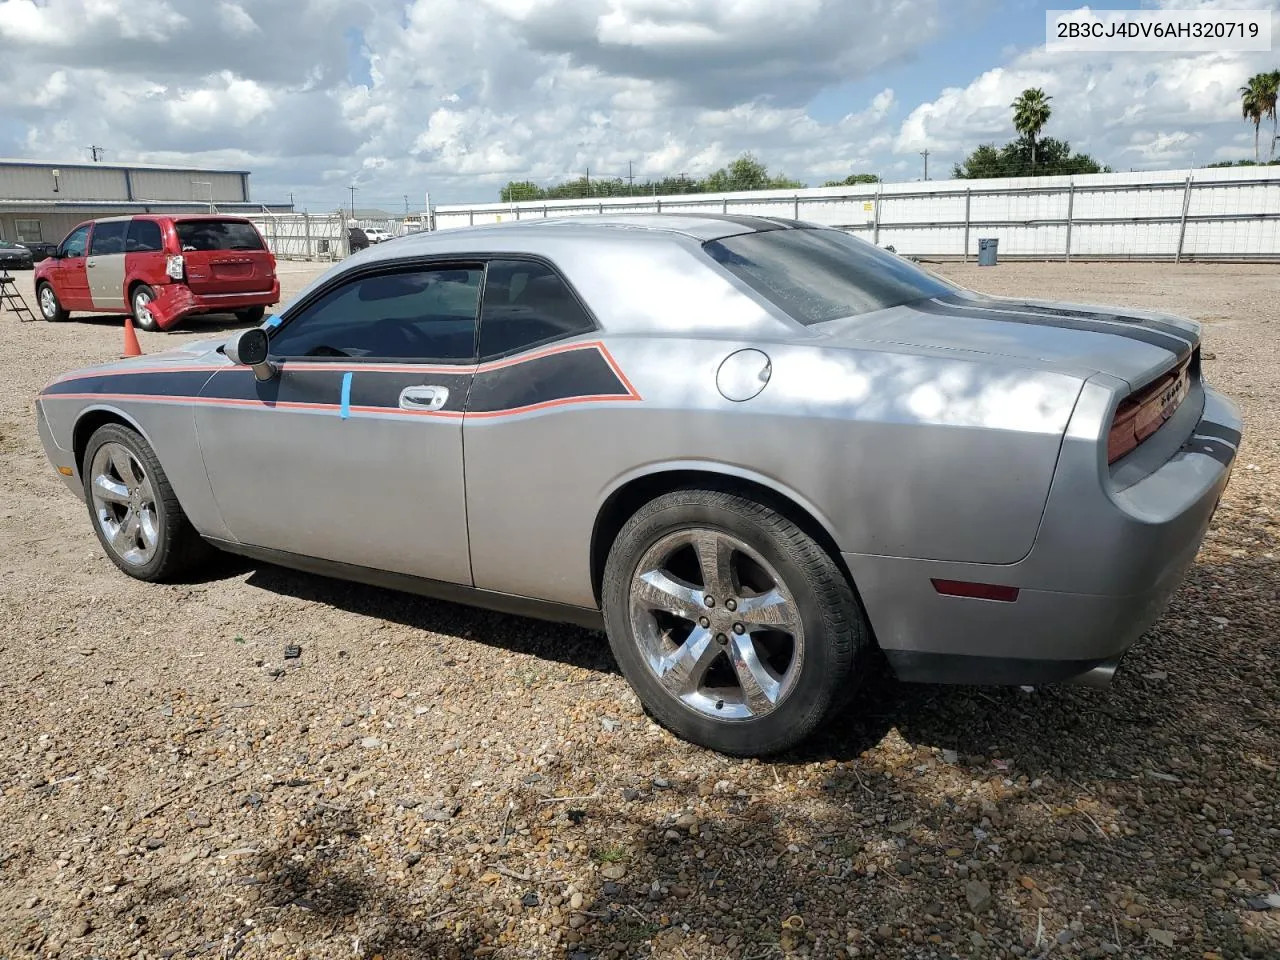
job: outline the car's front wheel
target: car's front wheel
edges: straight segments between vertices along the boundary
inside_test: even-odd
[[[108,557],[125,573],[140,580],[156,582],[177,579],[214,552],[191,526],[152,447],[136,431],[112,422],[101,427],[90,436],[81,470],[88,507],[94,530]]]
[[[37,294],[37,300],[42,315],[45,320],[51,322],[66,321],[69,317],[69,313],[62,307],[52,286],[47,282],[42,282],[38,285]]]
[[[856,681],[862,654],[870,643],[868,627],[852,588],[831,556],[795,523],[772,508],[731,492],[686,488],[661,496],[642,507],[620,530],[606,562],[602,599],[610,645],[626,679],[654,717],[681,738],[727,754],[743,756],[776,753],[804,740],[845,701]]]
[[[133,320],[141,329],[152,332],[159,330],[159,325],[151,311],[151,305],[155,299],[155,291],[149,286],[141,283],[133,291],[131,297],[131,309]]]

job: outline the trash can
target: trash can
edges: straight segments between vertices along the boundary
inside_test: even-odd
[[[993,266],[997,264],[997,258],[998,238],[980,238],[978,241],[978,266]]]

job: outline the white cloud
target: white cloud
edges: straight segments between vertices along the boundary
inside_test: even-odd
[[[1240,121],[1236,89],[1250,72],[1273,66],[1271,55],[1047,55],[1040,40],[920,104],[881,84],[836,121],[818,121],[806,107],[820,91],[876,75],[912,56],[970,10],[949,0],[419,0],[400,5],[374,0],[217,1],[207,5],[175,0],[0,0],[0,83],[12,92],[0,123],[0,153],[72,160],[91,142],[107,146],[109,159],[242,167],[253,170],[255,197],[278,200],[292,190],[313,208],[337,205],[353,182],[361,205],[397,208],[401,195],[430,189],[437,199],[491,199],[506,179],[558,180],[584,171],[605,175],[703,175],[751,149],[775,171],[815,183],[862,169],[893,177],[917,177],[926,146],[942,169],[980,143],[1012,138],[1009,103],[1024,86],[1040,85],[1054,95],[1054,115],[1046,130],[1118,168],[1173,165],[1252,153],[1252,130]],[[364,37],[353,65],[348,32]],[[1195,7],[1191,0],[1166,0],[1165,6]],[[1231,0],[1245,10],[1264,0]]]
[[[979,142],[1002,143],[1014,137],[1009,104],[1026,87],[1040,87],[1053,96],[1053,115],[1043,134],[1065,140],[1117,169],[1187,165],[1220,157],[1241,158],[1252,154],[1252,131],[1241,122],[1238,89],[1251,74],[1277,66],[1273,53],[1120,53],[1098,54],[1048,52],[1042,44],[1014,55],[1008,64],[985,71],[964,87],[944,89],[934,100],[916,106],[902,123],[894,147],[901,152],[926,149],[958,161]],[[1274,36],[1280,37],[1280,4],[1273,0],[1231,0],[1215,3],[1196,3],[1191,0],[1165,0],[1156,6],[1187,9],[1272,9]]]

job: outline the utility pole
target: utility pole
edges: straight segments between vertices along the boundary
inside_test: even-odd
[[[405,209],[406,216],[409,212],[409,195],[403,195],[403,198]]]
[[[353,183],[349,188],[351,195],[351,218],[355,219],[355,206],[354,208],[355,194],[358,188]]]
[[[104,153],[104,148],[96,145],[91,145],[89,149],[91,153],[92,162],[98,162],[101,160]]]
[[[634,178],[632,168],[632,162],[628,160],[628,175],[629,187],[628,194],[631,195],[634,191]]]
[[[930,151],[926,149],[919,154],[924,158],[924,179],[926,182],[929,178],[928,173],[928,159]]]
[[[587,197],[591,197],[590,176],[589,171],[589,167],[585,167],[585,171],[586,189]]]

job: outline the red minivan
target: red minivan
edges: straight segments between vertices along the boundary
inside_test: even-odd
[[[140,215],[98,219],[79,225],[65,237],[55,254],[36,265],[34,281],[39,309],[47,321],[66,320],[72,311],[131,314],[142,330],[168,330],[188,315],[232,312],[244,323],[260,323],[267,307],[279,303],[280,289],[275,260],[255,225],[246,218],[222,215]]]

